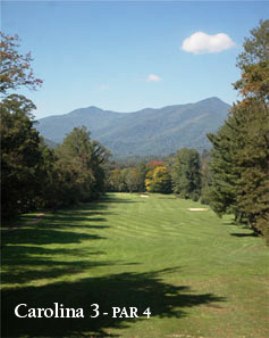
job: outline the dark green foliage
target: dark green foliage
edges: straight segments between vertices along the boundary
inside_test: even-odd
[[[33,103],[23,96],[16,94],[6,96],[10,90],[15,90],[23,86],[35,89],[37,85],[41,84],[40,80],[34,77],[30,66],[31,58],[30,54],[23,55],[17,50],[19,46],[17,36],[12,37],[1,33],[0,53],[1,59],[0,88],[1,94],[5,97],[0,104],[1,112],[1,176],[2,194],[2,217],[8,217],[40,207],[56,208],[60,206],[73,204],[82,201],[89,201],[97,198],[105,191],[105,163],[109,154],[105,148],[97,142],[91,140],[85,127],[75,128],[66,138],[56,151],[48,148],[45,144],[45,140],[41,139],[38,132],[34,127],[34,121],[31,112],[35,107]]]
[[[121,169],[117,168],[116,169],[112,169],[109,174],[108,185],[107,183],[108,187],[107,190],[110,191],[119,192],[123,192],[123,191],[127,192],[128,190],[125,177],[125,169]]]
[[[56,176],[51,188],[55,190],[56,198],[59,205],[69,205],[81,201],[86,202],[97,198],[104,192],[105,182],[105,176],[104,165],[108,157],[108,153],[104,147],[97,142],[90,139],[89,133],[84,126],[81,128],[76,128],[68,135],[66,137],[64,141],[56,150],[56,159],[53,171],[56,172]]]
[[[210,161],[210,152],[206,150],[204,150],[201,155],[200,157],[201,165],[201,198],[200,202],[203,204],[209,204],[209,185],[211,181],[211,174],[209,165]]]
[[[228,123],[223,126],[216,135],[210,134],[207,136],[213,145],[213,149],[211,153],[210,169],[213,174],[211,178],[210,187],[207,198],[209,199],[212,209],[220,216],[226,213],[236,212],[236,203],[235,205],[236,196],[235,185],[239,175],[234,164],[234,159],[236,146],[233,140],[234,129],[232,126],[233,117],[231,115]]]
[[[194,200],[199,200],[201,193],[201,167],[199,153],[194,149],[183,148],[177,152],[172,167],[172,171],[173,191],[181,197],[184,198],[190,198]]]
[[[125,181],[127,185],[128,189],[128,191],[133,192],[142,192],[144,189],[144,178],[140,171],[137,168],[133,167],[135,168],[130,168],[128,169],[126,174]]]
[[[234,105],[227,120],[221,129],[216,133],[208,136],[213,145],[211,167],[212,176],[210,183],[210,203],[213,209],[220,215],[226,212],[232,212],[239,221],[245,220],[254,231],[265,235],[269,241],[269,109],[268,105],[269,79],[269,20],[261,22],[259,27],[251,31],[252,37],[245,40],[243,53],[238,57],[238,65],[242,72],[240,80],[234,85],[245,98]]]
[[[42,153],[40,147],[40,140],[39,135],[34,126],[33,118],[30,113],[35,107],[31,101],[22,96],[13,94],[4,99],[0,104],[1,112],[1,174],[2,196],[2,215],[5,217],[21,212],[26,211],[35,204],[36,192],[40,190],[40,183],[38,179],[38,174],[42,161]]]
[[[111,169],[109,174],[107,190],[111,191],[120,192],[143,192],[145,189],[145,183],[146,169],[145,165],[142,163],[131,167],[123,168],[116,167]]]
[[[1,39],[0,46],[0,92],[3,99],[0,104],[1,116],[1,193],[2,217],[9,217],[28,210],[36,205],[37,196],[37,192],[40,191],[41,183],[39,179],[40,166],[42,166],[42,152],[40,148],[40,139],[39,134],[34,127],[34,120],[31,114],[35,107],[31,101],[22,95],[8,93],[12,90],[16,90],[22,87],[27,87],[33,89],[40,85],[42,81],[34,77],[30,64],[32,60],[29,53],[25,55],[19,52],[19,40],[17,36],[9,36],[0,32]]]
[[[269,107],[258,99],[247,100],[247,103],[243,102],[235,107],[234,115],[236,122],[236,137],[237,151],[235,155],[235,162],[240,171],[240,177],[236,186],[236,200],[238,207],[247,217],[251,225],[256,231],[264,233],[268,232],[269,226]],[[266,219],[268,221],[266,229],[263,225]]]
[[[234,106],[232,113],[226,123],[220,130],[217,135],[209,135],[209,139],[211,140],[214,147],[212,153],[211,169],[213,174],[210,184],[210,204],[215,211],[220,215],[229,212],[234,214],[236,218],[247,219],[251,226],[256,229],[256,220],[263,217],[268,214],[269,210],[269,110],[267,106],[256,99],[244,101]]]

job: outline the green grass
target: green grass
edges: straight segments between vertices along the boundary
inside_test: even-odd
[[[269,337],[268,316],[268,274],[269,251],[262,239],[254,236],[251,231],[235,225],[230,217],[220,219],[211,211],[189,211],[189,207],[202,207],[197,203],[163,195],[152,195],[148,198],[143,198],[138,194],[122,194],[109,194],[103,201],[71,210],[63,210],[56,213],[45,213],[44,217],[38,218],[33,214],[23,216],[13,231],[2,230],[2,337],[154,337],[165,337],[264,338]],[[26,303],[31,307],[51,307],[54,302],[62,303],[67,307],[83,307],[87,316],[83,319],[17,319],[14,315],[14,308],[17,304]],[[102,312],[111,312],[111,306],[136,306],[141,311],[150,306],[152,314],[151,318],[127,319],[112,319],[110,315],[94,319],[88,318],[91,303],[99,303]]]

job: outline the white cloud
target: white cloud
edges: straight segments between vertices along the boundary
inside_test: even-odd
[[[223,51],[231,48],[235,46],[235,42],[225,33],[219,33],[214,35],[210,35],[203,32],[196,32],[184,40],[181,47],[184,51],[196,54],[209,53],[215,53]]]
[[[149,74],[147,78],[147,82],[157,82],[161,81],[161,80],[160,76],[159,76],[155,74]]]

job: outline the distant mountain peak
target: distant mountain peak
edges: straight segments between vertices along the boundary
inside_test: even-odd
[[[72,111],[69,113],[67,114],[77,114],[94,113],[103,112],[103,110],[95,106],[90,106],[88,107],[87,107],[76,109]]]
[[[164,108],[147,108],[131,113],[120,113],[101,109],[95,106],[90,106],[85,108],[77,109],[67,114],[59,116],[52,116],[40,119],[37,128],[43,136],[59,144],[69,132],[75,127],[85,125],[91,133],[92,137],[102,143],[112,151],[112,154],[118,157],[124,157],[132,155],[149,156],[163,156],[174,152],[182,147],[188,147],[195,148],[199,150],[208,149],[210,145],[207,139],[206,134],[210,132],[215,132],[226,119],[230,106],[217,97],[212,97],[193,103],[162,107]]]

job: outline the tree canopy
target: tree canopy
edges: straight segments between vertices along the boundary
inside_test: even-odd
[[[201,170],[200,157],[198,152],[194,149],[182,148],[177,153],[175,157],[174,162],[172,169],[173,191],[181,197],[186,198],[190,198],[194,200],[198,200],[201,194]]]
[[[31,101],[24,96],[10,92],[25,88],[35,89],[43,82],[34,76],[31,66],[32,59],[30,53],[22,54],[19,50],[20,45],[18,36],[8,36],[1,32],[0,54],[1,58],[0,81],[1,79],[0,91],[3,98],[0,103],[1,115],[1,167],[2,173],[1,177],[2,195],[2,216],[8,217],[40,207],[56,207],[84,201],[88,201],[98,197],[104,192],[105,182],[105,164],[109,155],[106,149],[99,143],[90,139],[89,133],[84,127],[75,129],[67,136],[62,145],[55,151],[47,147],[35,127],[33,111],[36,107]]]
[[[6,94],[8,90],[15,90],[22,86],[25,86],[32,89],[36,88],[42,84],[42,80],[35,77],[32,70],[31,65],[32,60],[31,53],[22,54],[19,50],[20,44],[19,37],[16,35],[7,35],[0,31],[1,42],[0,40],[0,58],[1,62],[0,73],[0,90],[1,94]]]
[[[261,233],[269,238],[269,120],[269,108],[268,104],[269,86],[269,20],[259,22],[259,26],[251,31],[251,37],[245,40],[243,52],[239,55],[237,64],[241,71],[241,78],[235,84],[235,88],[239,90],[243,97],[241,101],[234,104],[227,120],[217,133],[208,135],[213,147],[211,165],[210,202],[213,209],[220,215],[226,212],[232,212],[238,220],[247,222],[255,232]]]

